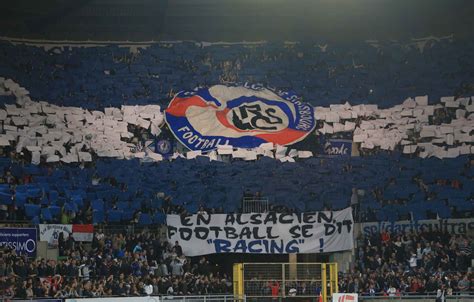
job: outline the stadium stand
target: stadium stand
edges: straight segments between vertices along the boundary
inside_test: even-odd
[[[357,292],[372,296],[381,295],[392,296],[411,295],[430,293],[434,294],[442,286],[449,294],[472,291],[472,272],[468,272],[472,255],[472,249],[473,245],[472,238],[462,235],[453,235],[443,232],[422,231],[418,233],[394,233],[384,232],[362,238],[358,247],[357,258],[353,272],[340,279],[340,286],[346,292]]]
[[[357,188],[363,195],[358,198],[361,221],[392,221],[408,219],[467,218],[471,216],[473,187],[470,173],[473,165],[467,156],[447,161],[436,159],[409,159],[380,154],[369,158],[349,158],[345,160],[331,158],[303,160],[293,164],[277,164],[274,160],[251,162],[235,162],[231,164],[184,159],[172,162],[141,164],[137,161],[98,160],[86,165],[55,165],[49,164],[42,166],[5,162],[3,177],[1,219],[6,221],[27,220],[55,223],[114,223],[127,222],[143,225],[164,223],[164,214],[177,213],[196,213],[200,206],[204,206],[209,213],[224,212],[239,212],[244,191],[260,192],[269,199],[272,206],[283,211],[294,211],[298,212],[328,209],[341,209],[350,205],[351,188]],[[210,187],[211,183],[225,183],[235,188],[229,191],[224,185],[220,188]],[[290,186],[286,180],[300,173],[309,176],[305,179],[295,178]],[[172,208],[164,202],[165,197],[173,199]],[[199,175],[203,177],[189,179],[186,175]],[[187,186],[186,194],[179,186]],[[300,191],[301,186],[305,188],[305,192]],[[147,218],[140,218],[147,213]]]
[[[6,298],[39,298],[52,297],[59,298],[115,296],[146,296],[145,287],[151,285],[153,289],[153,295],[192,295],[223,294],[232,292],[232,279],[203,257],[193,260],[183,255],[180,245],[158,240],[158,235],[148,232],[125,236],[121,234],[106,235],[98,229],[94,237],[90,250],[70,237],[66,240],[60,238],[59,245],[62,255],[59,260],[33,259],[17,255],[14,251],[4,250],[1,254],[0,272],[2,296]],[[418,234],[383,233],[364,238],[358,247],[357,258],[353,271],[340,277],[339,286],[341,292],[356,293],[369,296],[392,296],[434,294],[440,288],[446,289],[448,295],[473,292],[473,273],[468,271],[469,263],[472,256],[472,240],[462,235],[451,235],[446,233],[425,231]],[[254,284],[249,293],[260,295],[271,292],[271,282]],[[312,291],[320,293],[320,286],[308,284],[306,289],[300,288],[301,284],[297,288],[297,292]]]
[[[87,109],[97,109],[127,105],[157,104],[166,107],[172,94],[182,90],[189,90],[201,85],[214,85],[218,83],[239,82],[261,83],[277,88],[294,90],[313,106],[327,106],[347,101],[353,104],[376,104],[381,108],[388,108],[409,97],[429,94],[431,99],[437,100],[445,96],[469,96],[473,93],[470,85],[474,42],[457,41],[452,37],[441,38],[434,37],[423,39],[397,42],[377,41],[344,44],[340,42],[331,44],[322,42],[239,44],[235,45],[205,44],[190,42],[168,43],[157,43],[130,53],[129,48],[116,46],[100,47],[49,47],[45,50],[41,47],[14,45],[4,42],[0,44],[0,76],[12,79],[29,90],[33,99],[44,100],[57,105],[80,106]],[[12,97],[4,97],[4,102],[12,101]]]
[[[228,276],[219,271],[219,267],[212,264],[204,257],[193,262],[182,254],[179,245],[171,245],[166,242],[161,242],[154,234],[146,233],[126,236],[120,235],[106,236],[100,232],[96,232],[90,251],[70,237],[66,240],[60,240],[59,247],[63,254],[59,260],[33,259],[17,255],[15,251],[3,250],[0,259],[1,296],[5,298],[65,298],[115,296],[147,296],[145,286],[153,285],[153,295],[195,295],[224,294],[232,292],[232,282]]]

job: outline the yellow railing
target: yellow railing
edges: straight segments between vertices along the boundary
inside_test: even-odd
[[[269,297],[274,298],[285,298],[290,296],[305,297],[310,301],[314,301],[319,302],[321,295],[322,301],[328,301],[332,294],[338,292],[338,270],[337,263],[236,263],[234,266],[233,276],[234,284],[234,295],[244,295],[252,301],[267,300]]]

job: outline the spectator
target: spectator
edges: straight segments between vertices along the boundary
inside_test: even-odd
[[[171,267],[172,275],[175,276],[179,276],[183,275],[184,272],[183,267],[183,263],[179,260],[181,259],[177,258],[172,262]]]
[[[464,293],[469,292],[469,291],[471,287],[471,281],[469,281],[468,276],[469,275],[465,275],[459,282],[458,284],[458,288],[461,293]]]
[[[364,295],[394,294],[393,287],[399,294],[421,294],[428,293],[435,294],[441,286],[445,286],[445,295],[458,293],[462,290],[472,291],[472,273],[468,272],[468,263],[472,256],[468,249],[465,254],[459,250],[459,244],[469,242],[469,235],[452,235],[447,233],[434,231],[434,232],[423,231],[418,233],[411,232],[403,233],[393,233],[383,232],[358,239],[357,261],[354,273],[340,278],[340,290],[344,292],[357,292]],[[389,237],[394,240],[381,240]],[[362,276],[356,278],[352,276]]]
[[[183,255],[183,251],[181,246],[180,246],[178,241],[176,241],[174,246],[173,248],[175,251],[178,257],[181,257]]]
[[[437,290],[436,298],[436,302],[445,302],[445,291],[444,287],[442,288]]]
[[[198,211],[197,212],[198,215],[206,215],[208,214],[206,210],[205,210],[203,206],[200,206]]]
[[[388,296],[393,297],[396,295],[397,291],[397,290],[392,283],[387,291]]]
[[[354,217],[358,217],[359,213],[359,199],[358,192],[356,188],[352,188],[351,198],[350,200],[350,204],[353,210],[353,213]]]
[[[209,261],[203,257],[198,265],[192,266],[185,255],[178,256],[176,250],[180,249],[166,242],[156,241],[157,235],[146,232],[128,236],[118,235],[107,236],[102,231],[94,237],[92,249],[88,250],[82,248],[80,244],[71,244],[65,254],[66,259],[55,262],[50,260],[40,259],[35,260],[17,256],[14,251],[7,250],[0,252],[0,272],[3,276],[5,283],[9,286],[0,287],[0,295],[22,298],[42,298],[51,297],[60,298],[99,297],[115,295],[120,296],[146,295],[145,287],[152,283],[154,293],[161,295],[171,292],[175,294],[185,293],[192,294],[210,293],[222,294],[229,293],[232,289],[232,283],[227,277],[222,281],[222,277],[211,273]],[[113,248],[112,238],[120,242],[114,246],[123,248],[122,254]],[[155,248],[165,251],[162,253],[154,252]],[[167,277],[169,270],[172,276]]]
[[[412,270],[416,269],[417,265],[417,256],[416,254],[412,254],[409,260],[408,259],[410,268]]]

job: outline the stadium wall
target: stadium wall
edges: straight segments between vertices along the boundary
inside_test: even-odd
[[[223,302],[227,301],[240,302],[246,301],[246,296],[235,296],[229,295],[227,296],[189,296],[183,297],[177,296],[155,297],[130,297],[94,298],[72,299],[49,299],[15,300],[5,300],[3,301],[20,302],[97,302],[158,302],[163,301],[184,302],[188,301],[199,302],[212,302],[216,301]],[[358,302],[393,302],[397,301],[410,302],[433,302],[436,298],[432,296],[417,296],[409,297],[405,296],[389,297],[370,297],[358,296]],[[452,296],[446,297],[446,302],[472,302],[472,296],[466,296]]]

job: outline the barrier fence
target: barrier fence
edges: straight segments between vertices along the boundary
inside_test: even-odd
[[[269,202],[268,198],[264,198],[246,197],[242,199],[242,212],[245,213],[265,213],[269,211]]]
[[[412,302],[410,301],[419,302],[432,302],[436,301],[436,294],[427,294],[423,295],[410,295],[388,296],[381,296],[383,295],[375,296],[364,296],[359,295],[358,298],[359,302],[393,302],[397,301]],[[445,296],[445,302],[470,302],[474,301],[474,291],[473,293],[459,294],[449,295]]]
[[[243,263],[234,265],[234,293],[240,295],[245,295],[249,301],[278,301],[296,297],[301,298],[306,298],[306,301],[318,301],[321,295],[324,302],[334,293],[338,292],[337,263]]]
[[[160,301],[193,302],[211,302],[215,301],[226,302],[245,302],[247,297],[243,296],[223,295],[225,296],[169,296],[163,296]]]
[[[274,302],[275,301],[281,302],[286,301],[320,301],[314,297],[304,297],[300,296],[283,298],[281,297],[276,298],[262,297],[247,297],[243,295],[209,295],[207,296],[159,296],[137,297],[115,297],[93,298],[56,299],[10,299],[0,297],[0,301],[5,302],[91,302],[161,302],[165,301],[174,302],[215,302],[219,301],[228,302],[264,301]],[[415,295],[385,296],[384,295],[370,296],[358,295],[358,302],[393,302],[397,301],[412,302],[432,302],[436,300],[436,294],[430,294],[420,295]],[[470,302],[474,301],[474,292],[450,295],[445,297],[445,302]]]
[[[200,296],[157,296],[135,297],[116,297],[94,298],[51,299],[1,299],[0,301],[5,302],[75,302],[160,302],[164,301],[173,302],[246,302],[246,296],[230,295],[202,295]]]

